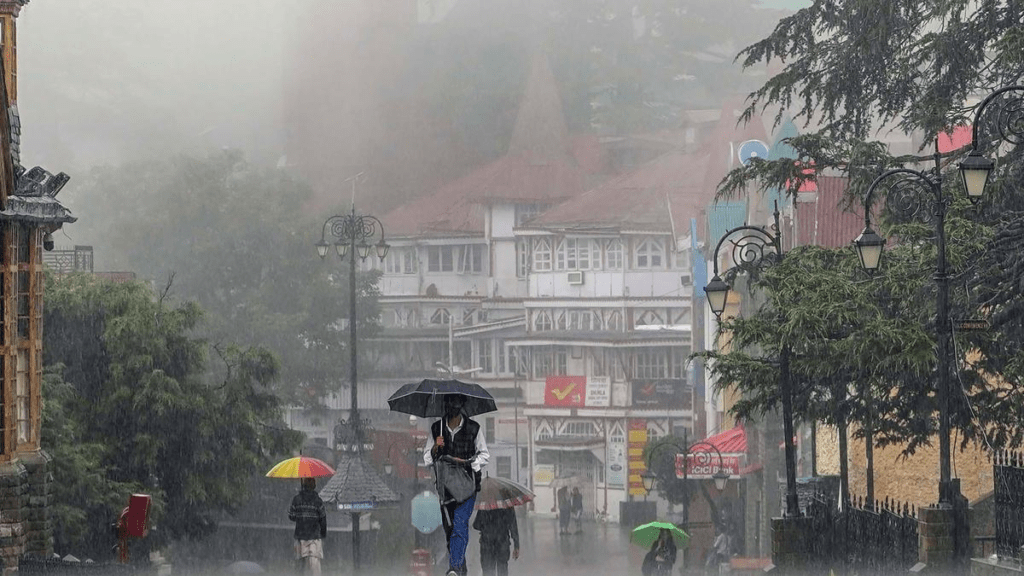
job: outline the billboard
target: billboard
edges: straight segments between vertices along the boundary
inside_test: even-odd
[[[632,406],[644,408],[668,407],[675,408],[688,407],[690,403],[690,388],[685,379],[651,379],[647,380],[633,380],[632,385]]]
[[[545,383],[544,405],[551,406],[582,407],[586,398],[587,378],[583,376],[547,376]]]
[[[610,377],[593,377],[588,377],[586,387],[585,405],[588,407],[609,407],[611,403],[611,381]]]

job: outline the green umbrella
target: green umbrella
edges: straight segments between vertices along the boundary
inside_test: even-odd
[[[682,530],[672,523],[655,521],[636,527],[632,532],[630,538],[632,542],[645,548],[650,548],[652,544],[656,541],[660,533],[661,529],[669,530],[675,541],[677,546],[681,548],[686,546],[689,540],[689,536]]]

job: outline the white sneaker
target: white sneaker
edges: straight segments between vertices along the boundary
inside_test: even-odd
[[[457,572],[453,569],[450,569],[446,574],[446,576],[459,576]]]

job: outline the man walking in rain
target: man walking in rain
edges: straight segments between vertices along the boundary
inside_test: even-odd
[[[510,538],[512,543],[511,557],[518,560],[520,549],[520,543],[516,515],[513,508],[502,508],[498,509],[478,511],[472,527],[480,531],[480,551],[482,576],[508,576],[508,562],[510,555]],[[507,499],[512,497],[506,493],[503,498]]]
[[[480,489],[481,475],[480,470],[489,461],[489,452],[478,423],[464,415],[462,411],[466,401],[464,395],[445,395],[444,402],[444,415],[442,419],[433,423],[431,427],[431,437],[424,449],[424,462],[428,467],[443,457],[448,457],[438,464],[460,466],[471,472],[475,483],[475,491],[470,490],[471,495],[464,499],[456,498],[447,486],[440,487],[441,511],[443,525],[448,544],[449,560],[448,576],[465,576],[467,572],[465,557],[469,534],[469,521],[474,509],[476,494]],[[453,476],[445,473],[445,477]]]
[[[322,541],[327,535],[326,509],[322,500],[315,490],[316,482],[314,478],[302,478],[301,483],[301,491],[293,498],[288,515],[289,519],[295,523],[294,537],[295,541],[296,557],[312,576],[321,576],[321,561],[323,557]]]

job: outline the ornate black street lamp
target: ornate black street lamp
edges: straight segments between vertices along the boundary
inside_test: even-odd
[[[358,408],[357,377],[356,262],[356,256],[364,260],[370,255],[371,243],[378,257],[383,261],[390,247],[385,241],[383,224],[376,217],[356,214],[354,204],[350,214],[345,215],[336,215],[327,219],[323,225],[321,239],[316,245],[317,253],[322,259],[326,257],[332,245],[328,241],[328,231],[333,239],[333,245],[338,256],[343,260],[351,253],[349,260],[349,305],[350,396],[351,400],[350,417],[347,423],[351,429],[352,442],[343,446],[343,450],[351,447],[353,457],[361,460],[363,451],[368,447],[365,432],[368,422],[360,417]],[[352,525],[353,565],[354,572],[358,572],[360,566],[359,523],[361,512],[353,509],[351,513]]]
[[[683,517],[682,528],[688,526],[689,514],[688,472],[691,455],[698,465],[707,466],[712,465],[712,452],[717,455],[718,463],[717,471],[711,475],[716,488],[720,492],[725,489],[730,475],[724,471],[724,460],[719,449],[711,443],[704,441],[700,441],[685,447],[669,440],[657,443],[647,455],[646,469],[641,475],[645,491],[649,494],[655,489],[657,477],[651,470],[651,463],[654,458],[654,454],[665,447],[675,448],[677,455],[684,455],[683,476],[682,480],[688,489],[683,501]]]
[[[731,229],[725,233],[718,243],[713,255],[714,276],[705,289],[709,306],[719,320],[726,307],[730,287],[719,275],[720,252],[727,240],[731,244],[732,262],[737,266],[762,265],[773,265],[784,258],[778,207],[776,201],[773,214],[774,221],[770,231],[762,227],[745,225]],[[780,363],[779,382],[782,401],[787,485],[785,516],[796,517],[801,515],[796,488],[796,450],[794,441],[793,404],[791,376],[789,362],[791,351],[788,344],[783,344],[780,353]]]
[[[947,268],[945,217],[952,198],[943,193],[940,157],[936,143],[932,174],[905,168],[889,170],[876,178],[871,184],[865,197],[865,229],[854,242],[864,268],[871,275],[879,268],[885,241],[871,229],[870,215],[874,192],[884,182],[893,181],[888,187],[887,202],[899,208],[901,213],[910,217],[920,216],[934,224],[937,255],[935,279],[937,290],[936,305],[937,357],[937,397],[939,404],[940,479],[939,484],[939,504],[952,506],[959,491],[951,479],[950,418],[949,412],[952,329],[949,313],[949,278]],[[959,167],[961,178],[969,199],[975,203],[981,198],[994,163],[983,156],[978,150],[978,128],[982,112],[996,97],[1012,91],[1022,93],[1013,97],[1002,110],[998,126],[1000,139],[1017,144],[1024,142],[1024,86],[1010,86],[996,91],[984,99],[977,109],[973,127],[972,150]]]
[[[1012,92],[1020,93],[1011,96],[1001,109],[996,125],[1001,140],[1018,145],[1024,143],[1024,85],[1015,85],[1002,88],[992,93],[983,100],[976,111],[972,131],[972,150],[959,166],[962,181],[969,198],[974,202],[982,197],[991,172],[996,164],[979,151],[978,129],[982,114],[988,105],[999,96]]]

